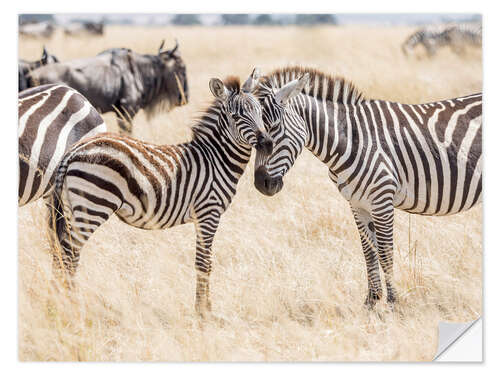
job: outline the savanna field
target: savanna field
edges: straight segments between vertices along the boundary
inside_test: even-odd
[[[305,150],[284,180],[283,192],[271,198],[262,195],[253,187],[253,158],[240,182],[233,202],[222,218],[213,246],[214,260],[211,284],[212,311],[219,319],[200,324],[194,309],[195,287],[195,232],[192,223],[162,231],[145,231],[126,225],[114,216],[94,234],[83,249],[76,279],[77,288],[70,294],[56,291],[52,274],[47,221],[42,200],[18,209],[19,308],[18,347],[20,361],[429,361],[434,357],[438,343],[438,321],[467,322],[482,314],[482,205],[466,213],[448,217],[420,217],[396,211],[394,234],[395,280],[400,302],[393,312],[383,299],[371,313],[363,305],[367,290],[366,268],[356,227],[348,206],[329,179],[326,167]],[[91,56],[111,47],[128,47],[140,53],[156,53],[163,37],[169,49],[177,37],[187,69],[190,97],[189,104],[148,120],[142,111],[134,120],[133,137],[165,145],[189,140],[191,125],[213,99],[208,87],[209,78],[236,75],[244,80],[256,65],[265,73],[279,66],[298,63],[343,76],[354,82],[367,97],[419,104],[482,91],[482,51],[469,47],[465,56],[457,56],[447,48],[439,51],[434,59],[427,59],[421,49],[414,58],[405,58],[399,47],[413,28],[365,27],[179,27],[151,28],[108,26],[103,37],[67,37],[59,29],[51,39],[19,38],[19,57],[30,60],[39,59],[43,44],[62,61]],[[113,114],[104,115],[110,131],[119,131]]]

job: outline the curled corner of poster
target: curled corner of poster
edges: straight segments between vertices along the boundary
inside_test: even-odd
[[[465,323],[458,323],[440,322],[438,326],[438,336],[439,338],[437,351],[433,361],[442,362],[482,362],[483,358],[482,331],[482,318],[480,317],[473,321]]]

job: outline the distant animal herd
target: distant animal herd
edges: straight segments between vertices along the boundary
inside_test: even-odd
[[[85,22],[74,22],[67,24],[62,27],[64,34],[70,36],[102,36],[104,33],[104,22],[97,22],[87,21]],[[32,22],[23,24],[19,26],[19,34],[25,37],[38,38],[51,38],[57,27],[51,21],[45,21],[43,22]]]
[[[380,267],[384,275],[388,304],[399,301],[393,278],[393,228],[395,208],[419,215],[447,215],[464,212],[482,201],[482,93],[477,93],[437,102],[411,105],[367,98],[351,81],[308,67],[288,66],[263,74],[255,68],[243,84],[234,75],[222,80],[214,78],[207,83],[215,100],[192,125],[192,140],[176,145],[154,145],[129,136],[134,116],[141,108],[151,115],[188,103],[189,91],[185,65],[177,42],[171,49],[164,49],[163,41],[155,54],[138,54],[127,48],[112,48],[89,58],[60,62],[44,48],[41,60],[33,62],[19,61],[19,192],[19,206],[44,198],[47,205],[52,238],[54,272],[71,287],[82,249],[93,233],[114,214],[127,224],[141,229],[161,229],[192,222],[196,230],[195,267],[197,276],[195,309],[203,318],[211,313],[209,281],[212,270],[212,244],[222,215],[228,208],[237,190],[238,183],[255,149],[254,185],[263,195],[270,196],[280,193],[286,176],[305,147],[328,167],[330,179],[349,203],[359,234],[367,271],[366,307],[372,308],[383,295]],[[470,26],[462,27],[440,33],[420,30],[405,41],[403,51],[408,54],[419,42],[432,54],[448,40],[457,46],[460,32],[465,42],[478,44]],[[108,133],[101,115],[106,112],[117,113],[120,134]]]

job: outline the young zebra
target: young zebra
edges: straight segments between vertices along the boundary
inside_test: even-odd
[[[192,129],[192,140],[182,144],[158,146],[123,136],[109,134],[101,135],[80,142],[69,151],[59,167],[56,179],[56,189],[53,195],[55,231],[62,249],[62,259],[54,258],[56,267],[64,265],[70,276],[74,274],[81,249],[94,231],[114,213],[127,224],[144,229],[162,229],[186,223],[194,223],[197,235],[195,265],[197,271],[196,310],[202,317],[211,310],[209,295],[209,276],[212,268],[211,252],[212,243],[221,216],[229,206],[236,191],[237,184],[250,158],[252,145],[267,155],[272,151],[272,145],[263,129],[261,107],[256,98],[250,93],[259,78],[255,70],[241,88],[238,79],[229,77],[225,83],[217,79],[210,80],[210,88],[216,99]]]
[[[267,156],[257,152],[255,167],[255,185],[260,192],[270,196],[279,192],[283,185],[282,179],[305,146],[329,168],[329,176],[345,199],[349,201],[360,236],[367,267],[368,293],[365,303],[371,307],[383,295],[379,272],[379,262],[385,275],[388,303],[396,301],[396,292],[393,286],[393,224],[394,208],[421,215],[446,215],[462,212],[469,209],[481,200],[482,182],[482,156],[481,137],[482,115],[482,93],[420,105],[410,105],[378,100],[366,100],[352,84],[341,78],[335,78],[312,69],[292,67],[277,70],[262,79],[255,92],[263,107],[264,124],[274,142],[273,154]]]
[[[102,118],[93,106],[80,94],[76,90],[60,84],[49,84],[22,91],[18,97],[19,180],[18,203],[21,206],[38,199],[49,195],[53,189],[54,175],[58,165],[67,150],[75,143],[84,137],[106,132],[106,126]]]
[[[446,46],[450,46],[455,53],[462,54],[466,45],[481,46],[482,40],[482,25],[479,23],[464,23],[462,24],[453,24],[433,26],[429,26],[419,29],[408,37],[402,46],[402,51],[407,56],[420,44],[424,47],[429,57],[434,56],[438,48]]]

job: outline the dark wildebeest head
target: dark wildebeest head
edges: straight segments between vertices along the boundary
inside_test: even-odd
[[[163,51],[164,43],[164,39],[159,47],[158,54],[160,65],[160,72],[161,77],[158,83],[160,84],[159,91],[159,95],[157,95],[152,104],[152,109],[162,102],[168,102],[170,107],[183,105],[188,103],[189,97],[189,92],[186,71],[186,67],[182,58],[181,57],[177,40],[175,46],[171,49]]]
[[[28,88],[28,84],[26,80],[26,77],[29,72],[41,66],[59,62],[56,56],[49,54],[44,45],[43,48],[42,55],[40,60],[32,61],[27,61],[19,58],[18,66],[19,72],[18,70],[19,81],[18,92]]]
[[[55,63],[59,62],[58,58],[54,55],[49,54],[46,49],[44,45],[43,47],[42,56],[40,60],[40,64],[35,66],[36,67],[43,65],[52,64],[50,63]]]

